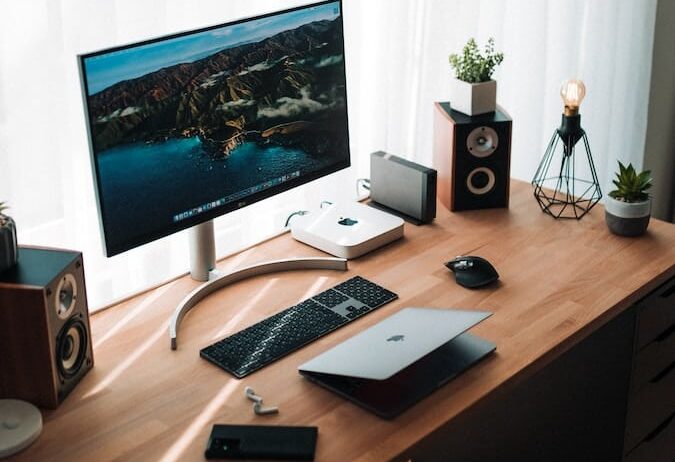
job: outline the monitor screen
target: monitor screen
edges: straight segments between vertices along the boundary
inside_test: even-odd
[[[350,162],[341,1],[328,1],[79,56],[97,196],[107,255],[111,256],[210,219],[349,166]]]

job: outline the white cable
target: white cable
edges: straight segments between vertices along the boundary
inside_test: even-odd
[[[356,180],[356,194],[358,202],[362,201],[370,197],[370,180],[367,178],[360,178]],[[368,191],[364,196],[361,196],[360,193],[361,188],[362,188]]]

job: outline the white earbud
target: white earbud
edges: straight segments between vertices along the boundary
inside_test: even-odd
[[[256,414],[259,415],[264,415],[275,414],[279,412],[278,407],[262,407],[262,403],[260,402],[255,402],[253,405],[253,409]]]
[[[263,398],[255,393],[255,392],[251,387],[247,386],[244,390],[246,398],[253,401],[253,409],[256,415],[264,415],[275,414],[279,412],[278,407],[271,406],[269,407],[263,407]]]
[[[257,395],[253,389],[251,387],[247,386],[244,391],[247,398],[252,401],[256,403],[262,403],[263,399],[262,397]]]

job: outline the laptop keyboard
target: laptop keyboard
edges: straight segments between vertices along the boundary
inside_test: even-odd
[[[241,331],[200,350],[200,356],[222,368],[236,377],[241,378],[273,362],[305,345],[370,312],[398,298],[396,294],[360,276],[356,276],[348,280],[265,319]]]

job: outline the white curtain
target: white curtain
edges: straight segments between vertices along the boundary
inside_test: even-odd
[[[656,0],[481,0],[344,0],[352,168],[215,220],[218,254],[224,256],[281,231],[288,212],[317,205],[320,200],[354,200],[354,179],[368,176],[370,151],[385,150],[431,166],[432,102],[450,99],[448,54],[459,50],[470,36],[482,44],[491,36],[506,59],[494,76],[498,82],[498,102],[514,118],[511,176],[530,181],[553,130],[559,124],[562,105],[559,95],[560,82],[572,76],[585,80],[588,94],[581,108],[583,126],[588,134],[603,192],[608,192],[617,158],[642,167]],[[185,272],[189,263],[185,231],[107,260],[103,255],[76,58],[77,54],[308,3],[304,1],[244,0],[176,0],[154,1],[122,0],[0,0],[0,200],[8,201],[19,228],[19,243],[71,248],[84,251],[89,305],[94,309]]]
[[[423,163],[431,163],[432,101],[448,100],[451,71],[448,64],[448,54],[459,51],[469,37],[475,37],[482,46],[490,36],[495,38],[497,49],[504,52],[506,58],[493,77],[498,81],[498,102],[513,118],[513,132],[511,176],[530,182],[554,129],[561,123],[562,103],[559,93],[561,81],[571,77],[581,78],[587,86],[587,95],[581,107],[582,125],[587,131],[603,191],[608,191],[617,158],[642,165],[647,110],[656,0],[552,0],[548,1],[502,0],[433,0],[415,2],[367,1],[369,8],[360,15],[362,28],[373,26],[372,40],[358,48],[359,58],[368,60],[377,81],[373,85],[380,93],[370,99],[383,115],[375,132],[383,135],[380,141],[391,151]],[[353,9],[366,7],[351,2]]]

